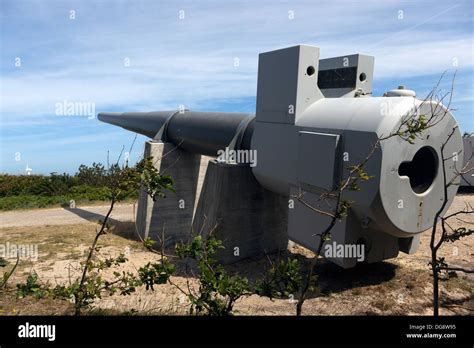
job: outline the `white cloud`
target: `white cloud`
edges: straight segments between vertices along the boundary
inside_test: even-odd
[[[472,47],[472,33],[468,28],[453,30],[455,24],[470,23],[462,8],[467,4],[463,1],[445,5],[434,2],[430,6],[394,1],[389,2],[371,1],[362,6],[356,1],[329,1],[316,5],[312,2],[265,2],[257,4],[249,1],[223,3],[211,1],[197,4],[191,2],[154,4],[151,0],[135,3],[121,2],[114,5],[68,3],[62,6],[54,2],[41,5],[27,1],[19,4],[14,13],[24,25],[28,25],[28,18],[32,15],[31,27],[19,28],[7,20],[5,27],[14,26],[21,38],[31,35],[36,39],[31,41],[18,40],[5,34],[4,39],[9,61],[2,61],[2,120],[11,124],[19,122],[18,117],[29,118],[53,113],[55,104],[64,100],[96,102],[96,109],[121,108],[127,110],[136,105],[149,109],[174,108],[181,103],[198,102],[202,100],[255,96],[258,53],[280,47],[302,43],[320,46],[322,57],[356,53],[370,54],[376,57],[376,78],[407,78],[439,73],[452,67],[453,58],[458,59],[460,72],[472,75],[473,64]],[[26,54],[22,69],[11,69],[11,56]],[[72,5],[76,10],[76,21],[68,21],[67,14]],[[401,7],[406,17],[403,21],[397,20],[397,13]],[[185,10],[185,20],[178,20],[179,9]],[[123,65],[124,58],[130,58],[131,66],[126,69]],[[295,19],[289,20],[287,13],[294,10]],[[233,67],[235,57],[239,59],[239,67]]]

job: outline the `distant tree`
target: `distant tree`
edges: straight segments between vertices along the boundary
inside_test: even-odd
[[[78,169],[76,176],[80,185],[101,186],[106,186],[106,178],[110,171],[105,168],[103,164],[94,162],[91,166],[89,166],[82,164]]]

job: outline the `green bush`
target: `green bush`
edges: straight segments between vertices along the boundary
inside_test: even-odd
[[[38,277],[37,273],[33,271],[32,273],[28,275],[27,279],[25,284],[17,283],[17,298],[23,298],[27,296],[32,296],[38,299],[44,298],[49,294],[49,290],[47,286],[38,283]]]
[[[54,206],[69,206],[70,198],[65,196],[59,196],[49,197],[45,196],[25,195],[20,195],[18,196],[9,196],[0,198],[0,210],[28,209],[33,208],[42,208]]]
[[[292,295],[295,296],[301,289],[303,284],[300,272],[301,267],[298,259],[287,258],[286,260],[277,260],[272,266],[269,272],[269,276],[262,280],[257,282],[256,291],[259,295],[266,296],[270,298],[288,298]]]
[[[91,166],[81,165],[75,175],[52,173],[49,175],[18,175],[0,174],[0,210],[4,210],[39,208],[59,206],[68,207],[73,199],[77,205],[95,201],[109,201],[111,197],[110,189],[107,187],[116,177],[113,166],[106,170],[103,165],[99,163],[93,163]],[[131,186],[124,189],[121,194],[122,199],[138,199],[138,190]]]
[[[199,284],[199,291],[195,293],[189,291],[188,298],[191,303],[190,314],[205,314],[215,316],[222,316],[233,315],[233,308],[237,300],[245,296],[251,295],[250,286],[247,278],[229,274],[219,262],[215,258],[217,251],[224,248],[222,241],[211,235],[204,239],[198,234],[189,245],[178,242],[175,249],[177,256],[182,259],[187,258],[194,259],[197,263],[199,270],[198,274]]]
[[[71,198],[75,196],[76,200],[81,199],[85,199],[90,201],[99,200],[110,200],[111,194],[110,189],[106,187],[95,187],[87,185],[78,185],[80,186],[75,186],[70,189]]]

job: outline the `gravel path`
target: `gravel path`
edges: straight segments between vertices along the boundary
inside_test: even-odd
[[[97,221],[103,219],[108,210],[109,206],[83,206],[72,209],[59,208],[45,209],[19,210],[0,213],[0,228],[9,227],[32,226],[57,225],[63,225],[78,224],[90,221]],[[119,204],[115,206],[110,219],[121,221],[135,221],[136,204]]]

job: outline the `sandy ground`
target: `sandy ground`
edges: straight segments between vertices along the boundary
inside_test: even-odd
[[[103,218],[108,207],[92,206],[72,210],[58,209],[31,210],[0,213],[0,243],[38,245],[38,260],[22,259],[17,271],[10,281],[11,294],[0,298],[0,315],[29,314],[72,314],[72,306],[69,302],[49,299],[38,300],[30,298],[18,299],[14,298],[14,283],[23,282],[31,271],[35,270],[42,281],[53,285],[67,282],[77,277],[80,265],[98,227],[97,221]],[[318,277],[319,292],[311,295],[304,305],[303,312],[308,315],[431,315],[431,279],[427,264],[430,258],[429,243],[429,233],[423,233],[420,248],[413,256],[400,253],[397,258],[374,264],[361,265],[353,269],[344,270],[322,259],[318,261],[315,271]],[[152,291],[142,288],[130,296],[106,296],[94,303],[94,313],[111,314],[187,314],[188,305],[186,297],[171,285],[159,285]],[[145,250],[135,233],[133,204],[118,205],[112,216],[112,231],[101,238],[100,256],[104,257],[124,252],[129,260],[120,270],[135,271],[147,262],[157,260],[157,255]],[[441,282],[441,315],[474,315],[474,301],[473,296],[474,276],[457,272],[456,276]],[[235,308],[238,315],[295,315],[295,302],[291,299],[270,299],[256,295],[240,299]],[[469,237],[452,244],[444,245],[439,254],[447,259],[451,265],[473,268],[474,238]],[[269,266],[269,260],[265,258],[260,260],[248,260],[227,267],[229,271],[241,274],[252,280],[261,279]],[[291,246],[287,251],[306,265],[313,254],[300,246]],[[467,201],[474,206],[474,194],[458,195],[450,209],[451,212],[463,209]],[[183,287],[198,285],[196,279],[180,271],[173,278],[174,282]],[[474,216],[466,221],[453,220],[452,227],[474,223]]]

